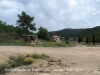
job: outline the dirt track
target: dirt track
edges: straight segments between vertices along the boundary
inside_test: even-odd
[[[32,72],[11,72],[4,75],[19,75],[17,74],[22,75],[100,75],[100,47],[84,47],[86,46],[77,47],[79,46],[75,47],[61,47],[57,48],[53,47],[35,47],[19,46],[0,46],[0,62],[7,60],[9,56],[19,54],[34,53],[41,53],[39,54],[43,53],[50,56],[51,57],[55,58],[56,59],[62,59],[62,63],[65,65],[68,65],[63,68],[72,69],[82,69],[82,71],[73,71],[61,72],[57,72],[53,71],[55,72],[45,73],[36,73],[36,74]]]

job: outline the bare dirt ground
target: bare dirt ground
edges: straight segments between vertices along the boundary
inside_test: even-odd
[[[21,66],[20,68],[24,68],[28,67],[34,69],[32,68],[36,68],[34,67],[50,70],[48,71],[44,71],[38,72],[37,70],[37,72],[32,70],[27,72],[25,71],[12,71],[5,74],[3,75],[100,75],[100,47],[88,47],[84,46],[68,47],[36,47],[20,46],[0,46],[0,62],[5,61],[10,57],[8,56],[19,54],[36,53],[43,54],[41,53],[48,55],[52,58],[56,59],[60,59],[62,60],[61,63],[56,64],[58,63],[50,64],[48,66],[48,62],[45,60],[37,60],[35,64],[34,62],[32,65],[25,66]]]

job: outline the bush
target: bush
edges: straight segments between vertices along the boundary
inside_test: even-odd
[[[5,68],[6,68],[4,64],[0,64],[0,71],[1,73],[0,74],[4,72],[5,72]]]
[[[69,44],[69,40],[66,40],[66,44]]]
[[[5,72],[5,68],[9,68],[10,66],[8,62],[4,62],[0,64],[0,74]]]
[[[34,62],[34,58],[30,57],[26,57],[24,61],[24,62],[27,66],[27,64],[32,64]]]
[[[32,57],[32,55],[28,53],[27,52],[26,57]]]
[[[18,56],[18,58],[17,56],[15,60],[14,58],[12,56],[12,60],[13,58],[14,60],[11,61],[11,67],[16,67],[20,66],[24,64],[24,61],[25,57],[23,56]]]

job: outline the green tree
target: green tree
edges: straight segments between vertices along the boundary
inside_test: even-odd
[[[48,40],[49,38],[49,34],[46,28],[41,27],[37,30],[39,30],[37,34],[38,34],[38,38],[45,40]]]
[[[22,11],[21,16],[19,13],[18,16],[19,19],[16,21],[19,26],[19,28],[22,28],[23,32],[23,33],[28,34],[29,34],[29,30],[36,30],[35,25],[36,24],[32,22],[34,22],[34,17],[30,17],[32,16],[26,14],[26,12]]]
[[[65,36],[66,45],[67,44],[69,44],[69,36]]]
[[[65,41],[69,40],[69,36],[65,36]]]
[[[89,43],[89,45],[91,41],[92,43],[92,38],[91,37],[87,37],[86,39],[86,43]]]
[[[49,36],[51,37],[51,36],[55,35],[55,32],[53,31],[51,32],[49,32]]]
[[[78,40],[80,44],[83,40],[83,37],[81,36],[79,36]]]
[[[100,43],[100,32],[98,32],[95,36],[95,41]]]
[[[86,39],[86,43],[89,43],[89,40],[87,36]]]
[[[93,33],[92,40],[94,46],[95,43],[95,37]]]

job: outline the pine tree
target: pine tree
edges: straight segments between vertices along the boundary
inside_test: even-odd
[[[86,43],[89,43],[88,36],[86,39]]]
[[[93,33],[92,40],[94,46],[95,43],[95,37]]]
[[[81,36],[79,36],[78,41],[80,44],[83,40],[83,37]]]
[[[32,22],[34,22],[34,17],[29,16],[31,15],[26,14],[26,12],[22,11],[21,16],[19,13],[18,16],[19,19],[16,21],[19,26],[17,27],[22,28],[23,32],[23,34],[28,34],[30,30],[36,30],[35,25],[36,24]]]

